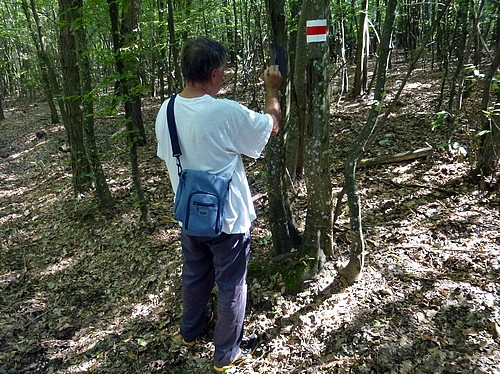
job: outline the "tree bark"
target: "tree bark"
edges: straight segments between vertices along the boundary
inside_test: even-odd
[[[238,62],[239,50],[238,25],[238,18],[237,13],[236,0],[232,0],[233,20],[233,31],[232,35],[234,52],[234,71],[233,88],[232,92],[233,100],[237,100],[236,99],[238,79],[239,60]]]
[[[170,62],[170,67],[174,69],[175,79],[172,83],[171,79],[169,83],[170,93],[182,90],[183,84],[182,76],[180,68],[179,59],[179,50],[177,42],[175,29],[174,24],[174,12],[172,2],[172,0],[167,0],[168,19],[168,23],[169,37],[170,49],[169,47],[171,57]]]
[[[159,52],[158,71],[158,77],[160,88],[160,100],[161,102],[165,101],[166,97],[165,84],[165,76],[166,68],[168,68],[167,48],[160,48]],[[165,24],[168,18],[168,13],[166,4],[165,0],[158,0],[158,15],[159,21],[158,34],[158,40],[155,44],[163,44],[167,39],[166,29]]]
[[[361,92],[366,91],[367,83],[367,61],[368,55],[367,51],[368,45],[368,7],[368,0],[363,0],[362,5],[362,9],[360,12],[358,35],[356,53],[356,67],[353,85],[353,96],[355,97],[359,96]]]
[[[87,156],[93,173],[97,199],[98,199],[99,205],[102,209],[108,209],[115,205],[103,171],[95,136],[94,125],[94,102],[90,63],[87,53],[87,43],[86,32],[83,23],[78,21],[82,18],[83,0],[71,0],[74,8],[74,13],[70,12],[75,18],[71,20],[71,27],[75,36],[76,50],[79,59],[80,77],[82,94],[82,103],[83,125],[85,135]]]
[[[138,74],[138,59],[134,52],[136,40],[138,37],[139,17],[138,19],[139,3],[137,0],[128,0],[123,11],[122,28],[119,28],[119,8],[116,0],[108,0],[116,65],[119,76],[124,77],[119,82],[120,94],[124,97],[125,117],[127,131],[128,135],[129,155],[131,170],[136,196],[136,202],[139,207],[141,214],[141,221],[145,223],[150,221],[149,209],[142,186],[139,169],[137,153],[138,146],[141,142],[140,139],[145,135],[139,132],[143,128],[140,98],[139,93],[136,92],[139,85]],[[122,50],[129,50],[129,55],[123,55]]]
[[[300,237],[293,221],[290,205],[287,192],[290,186],[285,164],[286,156],[284,141],[287,129],[287,103],[285,95],[281,95],[280,102],[282,109],[282,117],[280,120],[280,130],[277,136],[271,138],[266,149],[267,177],[267,187],[269,203],[269,221],[272,234],[274,252],[276,255],[289,252],[294,247],[300,244]],[[267,4],[271,28],[271,42],[276,50],[276,53],[282,53],[284,58],[287,53],[287,36],[285,18],[285,4],[284,0],[271,1],[267,0]],[[288,69],[288,63],[287,66],[281,67],[283,79],[282,92],[286,91],[289,85],[289,81],[287,73]]]
[[[27,0],[22,0],[22,6],[26,19],[31,37],[36,47],[37,53],[37,61],[40,71],[43,90],[48,104],[51,116],[51,124],[59,123],[59,114],[58,114],[54,99],[54,93],[56,92],[60,95],[59,85],[55,77],[54,68],[47,54],[41,27],[39,20],[35,2],[31,0],[31,13]],[[62,113],[64,109],[64,103],[62,102],[62,98],[59,98],[59,105]],[[33,26],[32,14],[35,22]]]
[[[306,94],[297,99],[301,104],[304,117],[305,131],[306,136],[305,141],[304,169],[308,194],[308,204],[303,243],[300,252],[301,257],[307,265],[303,271],[302,278],[307,279],[318,273],[322,268],[327,256],[332,254],[333,250],[332,227],[333,222],[332,191],[330,172],[329,116],[330,100],[329,52],[327,46],[327,42],[309,43],[304,46],[306,35],[306,20],[329,19],[329,1],[325,0],[318,1],[306,0],[303,4],[299,27],[296,60],[296,76],[308,77],[296,83],[298,88]]]
[[[296,37],[294,58],[293,78],[290,94],[294,104],[296,119],[296,131],[294,128],[294,133],[291,133],[292,139],[296,141],[295,147],[289,149],[295,151],[290,154],[295,167],[291,169],[292,177],[303,176],[304,170],[305,138],[307,102],[307,94],[304,88],[307,82],[305,74],[306,68],[306,59],[304,55],[306,50],[306,39],[305,35],[306,21],[303,17],[301,11],[302,7],[295,3],[295,8],[297,12],[296,16],[298,19],[299,26]]]
[[[339,61],[341,65],[341,96],[348,91],[348,77],[347,64],[346,53],[345,28],[343,11],[342,6],[340,0],[337,0],[338,7],[340,12],[339,17],[338,23],[339,27],[340,55],[340,59]]]
[[[5,116],[3,108],[3,90],[0,86],[0,121],[1,121],[5,120]]]
[[[71,161],[73,181],[73,190],[76,196],[82,194],[90,187],[91,181],[91,171],[85,150],[82,119],[80,81],[78,59],[76,52],[76,43],[73,31],[71,28],[71,23],[74,18],[74,11],[71,0],[59,0],[60,46],[62,72],[65,110],[64,123],[70,147]]]
[[[456,49],[456,57],[457,59],[455,68],[455,72],[452,77],[450,84],[450,88],[448,110],[449,113],[459,115],[461,110],[462,95],[463,91],[461,87],[463,86],[463,73],[465,58],[465,52],[467,36],[470,31],[467,27],[467,23],[470,0],[461,0],[457,2],[458,11],[457,9],[457,17],[455,39],[458,40],[458,45],[455,41],[452,49]],[[458,94],[458,99],[455,103],[455,98]]]
[[[494,58],[487,73],[484,78],[481,106],[483,117],[483,130],[485,133],[481,139],[476,169],[476,175],[479,175],[484,188],[485,178],[493,176],[497,173],[500,159],[500,116],[489,109],[490,97],[490,92],[492,81],[500,65],[500,23],[497,23],[496,49]]]
[[[0,81],[0,121],[1,121],[5,120],[5,116],[3,107],[4,95],[6,91],[3,81]],[[3,77],[3,68],[4,67],[0,66],[0,73]]]

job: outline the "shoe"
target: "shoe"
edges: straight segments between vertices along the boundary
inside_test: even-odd
[[[259,338],[257,334],[253,333],[242,339],[242,343],[240,345],[240,349],[243,353],[243,354],[252,356],[254,353],[257,347],[259,342]]]
[[[196,344],[196,339],[193,341],[189,342],[183,339],[185,338],[182,338],[182,339],[182,344],[189,348],[194,348],[194,347]]]
[[[252,356],[256,349],[258,344],[258,337],[256,334],[252,334],[243,338],[240,346],[240,350],[238,354],[234,360],[228,365],[219,367],[214,364],[214,372],[224,372],[245,362],[248,360],[252,359]]]
[[[194,348],[196,344],[197,340],[197,337],[195,340],[191,341],[187,341],[183,338],[181,334],[179,333],[173,337],[174,341],[179,345],[183,345],[189,348]],[[207,319],[205,324],[200,335],[207,329],[214,319],[215,317],[213,311],[209,309],[207,312]]]

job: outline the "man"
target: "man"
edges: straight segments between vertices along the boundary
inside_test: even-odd
[[[228,55],[222,44],[206,37],[200,37],[187,42],[182,51],[181,64],[185,87],[176,97],[174,111],[180,147],[182,151],[181,162],[184,169],[202,170],[232,178],[228,197],[224,209],[223,231],[219,237],[211,238],[189,236],[181,230],[181,241],[183,257],[182,279],[183,295],[183,314],[180,331],[183,343],[191,348],[211,317],[208,302],[215,283],[218,287],[217,322],[214,331],[214,370],[223,371],[244,361],[257,344],[255,337],[246,341],[246,348],[242,344],[247,291],[246,280],[247,268],[250,251],[251,223],[256,216],[243,162],[242,155],[258,159],[270,136],[276,135],[279,129],[280,109],[278,94],[282,79],[277,66],[272,66],[264,71],[264,80],[266,91],[264,114],[255,112],[234,101],[215,98],[222,85]],[[157,153],[166,163],[173,190],[176,191],[178,184],[178,169],[172,152],[166,116],[168,100],[162,104],[156,120]]]

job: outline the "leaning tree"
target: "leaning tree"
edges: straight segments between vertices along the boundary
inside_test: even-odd
[[[379,49],[379,56],[377,76],[372,105],[366,122],[351,149],[347,158],[345,166],[345,187],[348,199],[351,239],[351,248],[348,265],[339,271],[341,275],[349,284],[354,282],[361,272],[364,266],[365,250],[365,244],[363,234],[361,212],[361,203],[357,188],[356,173],[356,167],[365,149],[369,142],[370,137],[375,130],[385,94],[384,93],[387,70],[387,66],[389,59],[390,48],[396,11],[397,0],[389,0],[386,9],[386,17],[380,44]]]

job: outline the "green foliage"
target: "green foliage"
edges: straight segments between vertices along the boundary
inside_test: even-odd
[[[2,22],[2,27],[0,27],[0,79],[5,82],[10,83],[3,86],[6,96],[18,91],[23,97],[29,91],[40,85],[40,80],[38,70],[33,62],[36,61],[33,57],[36,51],[27,28],[26,19],[19,4],[3,1],[0,4],[0,19]]]
[[[465,77],[466,80],[470,80],[484,78],[484,74],[482,74],[476,66],[472,64],[467,64],[466,66],[465,64],[464,70],[466,74]]]
[[[271,235],[266,235],[259,240],[259,244],[265,246],[269,245],[272,241],[272,239]]]
[[[494,119],[492,118],[500,116],[500,101],[493,101],[491,105],[489,106],[487,110],[483,110],[483,112],[484,116],[490,119]],[[497,95],[497,97],[499,96],[500,92],[500,90],[498,84],[498,75],[495,83],[492,82],[491,92]]]
[[[460,118],[457,124],[462,132],[466,134],[468,138],[466,141],[450,140],[450,144],[449,148],[450,152],[467,158],[473,167],[477,155],[476,155],[483,137],[491,132],[489,129],[484,129],[484,118],[491,121],[495,117],[500,116],[500,104],[499,100],[500,96],[500,74],[496,74],[492,79],[490,90],[490,104],[488,108],[478,113],[473,111],[464,112]],[[468,95],[467,101],[471,103],[471,106],[480,105],[481,98],[484,93],[484,82],[485,74],[473,64],[467,64],[464,69],[464,78]],[[436,122],[437,126],[443,122],[438,120]],[[438,115],[443,114],[441,111]],[[439,120],[442,117],[438,116]]]
[[[287,264],[289,265],[282,268],[281,273],[283,277],[283,281],[287,291],[290,292],[295,292],[299,291],[303,289],[305,280],[310,280],[313,275],[317,273],[318,259],[309,256],[305,256],[298,259],[295,258]]]
[[[496,74],[492,79],[491,88],[491,93],[499,98],[500,98],[500,74]]]
[[[471,64],[467,64],[464,68],[464,80],[466,85],[466,89],[471,93],[471,97],[476,96],[479,92],[479,88],[478,86],[484,77],[484,73],[481,73],[479,69],[475,65]]]
[[[293,293],[299,291],[303,288],[303,277],[304,271],[307,267],[304,261],[296,261],[296,257],[292,256],[287,258],[275,259],[271,261],[261,261],[251,260],[248,266],[248,270],[249,278],[255,279],[259,283],[264,283],[271,280],[271,284],[269,288],[277,288],[282,293]]]
[[[432,130],[434,130],[438,127],[442,125],[445,121],[451,117],[450,113],[447,111],[440,111],[435,114],[436,118],[435,119],[432,123]]]

